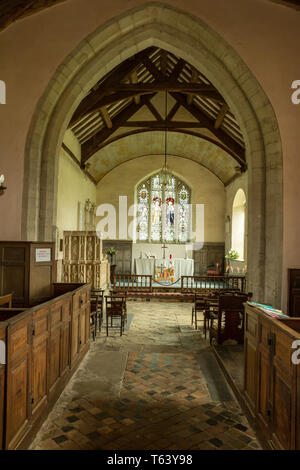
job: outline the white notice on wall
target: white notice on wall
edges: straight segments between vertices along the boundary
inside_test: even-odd
[[[35,261],[38,262],[47,262],[51,261],[51,248],[37,248],[35,251]]]

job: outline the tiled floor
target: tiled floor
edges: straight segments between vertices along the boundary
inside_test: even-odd
[[[32,445],[31,449],[92,449],[127,450],[236,449],[260,449],[254,433],[233,397],[207,344],[203,339],[200,330],[196,331],[190,326],[192,304],[128,301],[129,326],[121,339],[116,330],[107,338],[103,332],[91,346],[91,351],[58,401]]]

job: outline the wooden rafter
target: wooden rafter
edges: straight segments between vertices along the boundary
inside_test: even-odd
[[[215,129],[219,129],[222,124],[223,120],[224,120],[225,116],[229,109],[228,105],[225,102],[222,106],[220,111],[214,124]]]
[[[134,69],[132,73],[130,75],[130,79],[132,84],[134,84],[138,83],[137,69]],[[134,96],[135,103],[138,104],[140,101],[140,95],[138,94]]]
[[[134,70],[141,62],[154,48],[149,48],[137,54],[132,58],[127,59],[111,72],[104,82],[93,92],[88,94],[82,101],[76,110],[70,122],[69,127],[72,127],[87,114],[106,105],[110,104],[107,94],[109,94],[108,89],[111,89],[113,85],[117,84]],[[132,91],[126,95],[113,97],[114,102],[133,96]],[[106,97],[106,100],[102,99]]]
[[[198,79],[198,75],[199,75],[197,70],[194,68],[192,69],[191,82],[192,82],[196,83]],[[192,103],[194,96],[194,94],[189,94],[191,95],[188,95],[187,99],[187,103],[190,104]]]
[[[162,120],[158,121],[129,121],[124,123],[119,127],[136,127],[134,128],[140,127],[151,128],[155,129],[162,128],[162,129],[167,128],[171,129],[171,128],[175,129],[184,128],[202,128],[204,127],[202,123],[198,122],[180,121],[168,121]]]
[[[89,140],[82,145],[82,164],[86,163],[93,154],[98,151],[100,145],[118,129],[122,125],[129,119],[143,106],[154,96],[153,94],[146,96],[141,97],[140,103],[136,104],[134,102],[128,106],[122,111],[114,118],[112,120],[112,127],[103,129],[97,133]]]
[[[139,101],[139,96],[160,91],[172,91],[196,94],[200,96],[208,97],[220,103],[224,102],[222,96],[217,92],[215,88],[209,85],[202,85],[200,84],[171,82],[167,82],[153,83],[122,84],[116,85],[113,89],[112,87],[99,89],[94,92],[94,94],[88,95],[81,103],[74,114],[69,124],[69,127],[74,127],[84,116],[100,109],[105,106],[118,102],[122,100],[134,97],[137,104]]]
[[[163,118],[157,110],[153,105],[150,100],[149,102],[148,100],[147,106],[150,111],[157,120],[158,121],[163,121]]]
[[[82,144],[82,161],[84,165],[96,152],[110,143],[126,135],[153,130],[163,130],[168,129],[169,131],[191,133],[193,129],[207,128],[219,142],[213,142],[227,150],[235,159],[244,171],[246,167],[244,147],[220,126],[229,108],[216,88],[211,85],[199,81],[199,72],[193,68],[190,77],[190,82],[180,80],[182,72],[187,64],[182,58],[172,67],[172,72],[168,72],[170,68],[167,63],[168,55],[163,51],[162,55],[152,54],[155,48],[150,48],[138,54],[132,59],[126,61],[119,66],[90,94],[86,97],[78,108],[71,121],[71,126],[79,120],[81,123],[87,113],[86,127],[90,126],[91,111],[100,110],[106,126],[99,129],[97,118],[95,118],[93,135]],[[156,93],[166,91],[175,99],[175,103],[169,112],[165,120],[150,101]],[[212,118],[201,105],[193,101],[193,96],[201,96],[221,103],[221,108],[217,118]],[[144,105],[148,108],[156,120],[130,120]],[[197,121],[172,121],[181,105]],[[114,102],[120,101],[128,99],[128,103],[124,102],[123,107],[112,119],[109,115],[109,110],[104,107]],[[140,74],[141,66],[146,68],[153,78],[149,80],[149,74],[145,83],[137,81]],[[129,132],[121,133],[114,137],[113,135],[118,129],[127,127]],[[121,82],[125,77],[129,77],[129,82]],[[201,136],[201,131],[193,134]],[[130,128],[135,130],[130,132]]]
[[[112,122],[110,118],[109,114],[106,107],[102,107],[100,110],[102,116],[104,121],[105,121],[106,126],[111,129],[112,127]]]
[[[181,105],[180,104],[179,102],[176,102],[172,108],[167,116],[166,120],[171,121],[179,109]]]
[[[197,107],[194,104],[188,105],[185,96],[179,93],[171,93],[171,96],[177,101],[199,121],[202,125],[204,127],[211,131],[219,140],[229,148],[233,150],[236,156],[238,161],[241,165],[245,165],[245,149],[237,142],[230,136],[221,129],[215,129],[213,121],[209,118]]]

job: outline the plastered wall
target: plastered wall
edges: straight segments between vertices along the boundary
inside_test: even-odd
[[[219,179],[206,169],[199,165],[191,161],[177,157],[168,157],[168,166],[169,170],[182,179],[190,186],[192,193],[193,212],[194,216],[192,221],[195,222],[195,204],[204,204],[204,242],[224,242],[225,195],[225,189],[223,184]],[[117,240],[119,237],[119,196],[127,196],[128,209],[134,202],[136,186],[146,177],[156,171],[159,171],[163,164],[163,156],[151,156],[147,157],[140,157],[123,164],[116,168],[102,179],[97,186],[97,207],[101,204],[113,204],[116,210],[117,220]],[[140,251],[149,252],[161,256],[161,246],[159,243],[159,248],[153,244],[151,248],[145,243],[136,243],[133,249],[136,256],[140,256]],[[173,256],[185,256],[185,247],[173,246]],[[132,221],[132,217],[127,217],[128,224]],[[196,229],[194,222],[192,230]],[[98,223],[101,218],[97,218]]]

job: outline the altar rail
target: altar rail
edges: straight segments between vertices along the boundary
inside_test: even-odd
[[[152,275],[145,275],[123,274],[115,274],[113,281],[113,291],[116,292],[148,292],[146,293],[152,292]]]
[[[242,292],[246,291],[246,276],[181,276],[181,293],[192,293],[210,290],[218,291],[227,290],[234,290]]]
[[[26,448],[47,416],[51,408],[59,396],[89,348],[90,334],[90,294],[91,286],[87,284],[71,284],[66,283],[50,285],[55,297],[44,303],[31,308],[0,308],[0,441],[0,449],[22,449]]]

